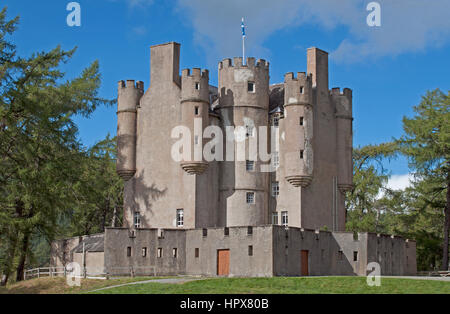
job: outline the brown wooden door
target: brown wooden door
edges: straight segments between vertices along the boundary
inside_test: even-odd
[[[302,250],[301,253],[301,276],[309,276],[308,261],[308,257],[309,251],[307,250]]]
[[[229,274],[230,257],[230,253],[228,249],[226,250],[218,250],[217,253],[217,275],[220,276],[228,276]]]

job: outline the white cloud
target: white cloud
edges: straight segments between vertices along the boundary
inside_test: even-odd
[[[128,3],[131,8],[140,7],[141,7],[153,4],[154,0],[127,0]]]
[[[342,62],[350,62],[370,57],[390,56],[410,52],[420,51],[443,44],[450,41],[450,0],[379,0],[382,10],[382,25],[379,29],[367,27],[366,19],[369,12],[365,9],[370,0],[277,0],[178,0],[178,9],[189,17],[195,31],[194,38],[209,53],[209,57],[218,58],[236,56],[240,50],[240,21],[242,16],[246,17],[248,26],[248,46],[252,48],[251,54],[266,57],[269,53],[264,46],[264,41],[276,31],[289,27],[311,24],[327,29],[343,26],[349,30],[349,37],[343,40],[331,55],[336,60]],[[300,29],[298,39],[300,44],[302,34]]]
[[[412,174],[405,174],[403,175],[392,175],[389,179],[387,184],[386,187],[391,189],[394,190],[403,190],[408,187],[411,186],[411,182],[414,178]]]

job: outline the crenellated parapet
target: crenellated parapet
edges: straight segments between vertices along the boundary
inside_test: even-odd
[[[227,58],[219,63],[219,95],[220,93],[219,104],[220,107],[228,107],[232,106],[237,107],[253,107],[268,110],[269,84],[270,79],[269,72],[269,63],[263,59],[255,60],[255,58],[247,58],[245,66],[241,57],[237,57],[232,60]]]
[[[312,78],[311,74],[307,75],[303,72],[298,72],[295,78],[294,73],[290,72],[285,75],[284,85],[285,87],[285,107],[293,105],[312,105]]]
[[[198,68],[195,68],[191,70],[189,69],[185,69],[182,71],[181,82],[182,82],[181,101],[182,103],[187,101],[198,102],[205,102],[209,105],[209,70],[202,70]]]
[[[137,108],[144,93],[144,83],[140,81],[136,82],[132,80],[119,81],[118,86],[118,109],[117,113],[118,117],[117,142],[118,150],[117,163],[116,167],[118,173],[126,182],[133,177],[136,171],[136,130]]]

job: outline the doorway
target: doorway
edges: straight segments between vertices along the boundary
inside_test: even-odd
[[[309,257],[309,251],[307,250],[302,250],[301,253],[301,276],[309,276],[309,266],[308,268],[309,262],[308,264]]]
[[[217,275],[220,276],[227,276],[229,275],[230,261],[230,253],[229,249],[225,249],[227,250],[218,250],[217,253]]]

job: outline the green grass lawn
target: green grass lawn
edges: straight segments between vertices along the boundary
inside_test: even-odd
[[[450,282],[392,278],[382,278],[380,287],[368,287],[365,277],[315,277],[304,278],[282,277],[275,278],[228,278],[208,279],[189,282],[182,284],[171,284],[151,283],[120,287],[110,289],[96,292],[102,294],[313,294],[322,293],[329,294],[342,293],[346,294],[350,293],[357,294],[364,293],[375,294],[379,293],[400,294],[408,293],[429,294],[450,294]]]
[[[301,278],[291,277],[276,277],[274,278],[213,278],[175,284],[152,283],[131,285],[93,292],[97,294],[309,294],[322,293],[326,294],[333,293],[367,293],[371,294],[382,293],[400,294],[405,293],[431,294],[433,293],[450,294],[450,282],[392,278],[381,278],[381,287],[371,287],[367,286],[365,277],[305,277]],[[88,293],[95,289],[127,283],[152,279],[157,279],[148,277],[126,278],[107,280],[82,280],[81,287],[69,287],[66,283],[65,278],[40,278],[9,285],[5,288],[0,286],[0,294],[71,294]]]

